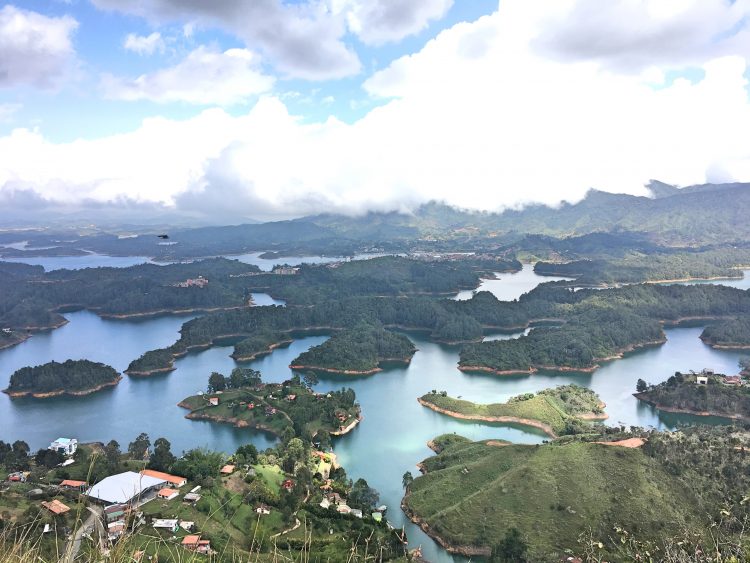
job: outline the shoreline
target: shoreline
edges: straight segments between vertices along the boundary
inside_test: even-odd
[[[276,349],[283,346],[288,345],[294,342],[294,340],[290,338],[290,339],[271,344],[266,348],[264,349],[249,355],[237,355],[234,353],[230,354],[230,357],[239,362],[247,362],[252,361],[262,356],[272,353]]]
[[[368,370],[352,370],[317,366],[301,364],[292,364],[287,367],[293,370],[306,370],[336,374],[351,375],[371,375],[383,371],[383,368],[379,365],[385,362],[399,363],[409,365],[411,362],[413,356],[406,358],[383,358],[379,360],[377,366]]]
[[[347,434],[353,430],[364,418],[361,413],[346,427],[342,430],[335,431],[331,431],[328,433],[332,436],[342,436]]]
[[[496,375],[531,375],[540,371],[574,372],[587,373],[592,373],[601,367],[600,362],[607,362],[622,359],[624,355],[647,347],[664,345],[667,341],[666,336],[660,339],[637,344],[630,345],[610,356],[594,359],[595,364],[591,366],[587,367],[552,366],[544,365],[535,365],[526,370],[520,369],[501,370],[486,366],[462,365],[458,363],[458,370],[470,372],[474,371],[490,373]]]
[[[30,396],[37,399],[42,399],[63,396],[85,396],[102,390],[107,388],[116,386],[124,378],[120,375],[118,378],[110,382],[100,384],[94,387],[82,390],[66,390],[62,389],[46,392],[24,391],[12,391],[6,388],[2,392],[6,394],[11,398],[21,398]]]
[[[191,410],[191,407],[183,401],[177,402],[177,406],[191,411],[183,417],[190,420],[200,420],[227,424],[231,424],[237,428],[252,428],[270,433],[279,439],[281,436],[278,431],[261,423],[250,423],[249,421],[237,418],[198,412]]]
[[[172,365],[168,367],[151,369],[152,370],[130,370],[126,369],[123,373],[124,373],[132,377],[139,377],[144,378],[163,373],[168,373],[176,370],[175,366],[173,361]]]
[[[483,422],[504,423],[514,423],[534,427],[541,430],[554,439],[558,436],[549,424],[533,419],[522,418],[513,416],[504,416],[468,415],[448,410],[423,400],[421,397],[416,399],[421,405],[436,412],[458,419]]]
[[[698,416],[712,416],[732,420],[750,422],[750,417],[737,414],[735,415],[727,414],[723,414],[711,411],[699,411],[685,408],[671,407],[665,406],[645,397],[646,393],[635,393],[632,395],[639,400],[654,407],[658,410],[665,412],[681,414],[688,414]]]
[[[408,501],[409,492],[403,497],[400,505],[403,512],[411,522],[418,526],[425,533],[449,553],[472,557],[476,556],[483,557],[491,557],[491,548],[487,547],[482,547],[452,544],[437,534],[426,521],[415,514],[408,505]]]

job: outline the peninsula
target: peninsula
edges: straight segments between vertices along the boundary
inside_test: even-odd
[[[667,380],[657,385],[647,387],[643,390],[634,394],[636,398],[649,404],[662,411],[686,413],[702,416],[713,416],[750,421],[750,389],[740,376],[726,376],[719,374],[684,374],[677,372]],[[643,384],[638,387],[643,389]]]
[[[212,374],[209,385],[209,392],[192,396],[182,400],[178,405],[191,411],[185,418],[232,424],[237,427],[251,427],[282,436],[289,432],[305,432],[312,436],[323,434],[332,435],[342,435],[352,430],[362,418],[353,389],[344,389],[323,394],[313,392],[296,377],[280,384],[272,383],[262,383],[257,373],[252,370],[236,368],[223,384],[218,383],[221,374]],[[242,379],[239,374],[252,374]]]
[[[28,396],[36,398],[45,398],[63,395],[79,396],[88,394],[117,385],[122,378],[120,374],[112,367],[104,364],[87,360],[68,360],[62,363],[53,361],[39,366],[21,368],[11,375],[9,387],[3,391],[13,398]]]
[[[589,389],[573,385],[566,385],[540,391],[536,394],[528,393],[513,397],[505,403],[479,404],[450,397],[444,392],[431,392],[419,398],[418,402],[428,408],[451,417],[466,420],[501,423],[513,423],[534,427],[542,430],[553,438],[563,434],[576,434],[591,430],[586,421],[603,420],[608,417],[603,411],[604,405],[596,393]]]

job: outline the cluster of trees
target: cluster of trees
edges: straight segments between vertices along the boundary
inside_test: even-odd
[[[281,332],[265,329],[261,329],[248,337],[235,344],[232,357],[238,360],[250,360],[261,354],[266,353],[273,347],[281,343],[290,341],[289,335]]]
[[[385,330],[382,326],[361,324],[351,329],[345,329],[334,334],[329,340],[303,353],[293,361],[293,365],[315,368],[365,372],[375,370],[382,361],[390,360],[401,361],[409,361],[416,351],[414,345],[406,336]]]
[[[208,392],[211,393],[228,389],[238,389],[244,387],[255,387],[261,383],[261,373],[255,369],[235,367],[228,378],[219,373],[214,371],[209,377],[208,384]]]
[[[30,450],[29,446],[25,441],[17,440],[11,444],[0,440],[0,465],[11,471],[26,470],[29,466],[29,454]]]
[[[37,270],[26,270],[14,277],[0,276],[0,325],[15,328],[33,328],[55,326],[62,320],[57,311],[86,308],[107,314],[133,314],[169,310],[217,308],[242,305],[247,299],[247,293],[241,277],[231,277],[241,274],[256,273],[260,270],[255,266],[228,259],[211,259],[189,264],[173,264],[161,266],[150,264],[138,265],[126,268],[95,268],[76,270],[57,270],[45,273]],[[174,284],[203,275],[210,283],[204,288],[195,287],[181,288]]]
[[[708,344],[718,346],[750,346],[750,315],[745,315],[738,318],[727,320],[723,322],[709,325],[702,332],[701,339]]]
[[[9,387],[5,392],[12,393],[42,393],[62,391],[84,391],[94,389],[99,386],[117,382],[120,377],[119,373],[112,367],[104,364],[87,360],[68,360],[60,363],[54,361],[38,366],[21,368],[11,375]]]
[[[737,417],[750,417],[750,389],[746,386],[724,385],[721,376],[709,376],[707,385],[697,385],[695,376],[683,374],[677,372],[665,381],[654,386],[648,386],[645,381],[639,380],[637,384],[637,391],[641,393],[640,398],[658,406],[681,410],[699,412],[709,412],[718,416]]]
[[[537,262],[534,267],[535,272],[541,275],[575,277],[578,284],[592,285],[622,283],[639,283],[645,281],[672,280],[695,278],[714,278],[718,277],[735,278],[740,276],[736,265],[750,263],[750,248],[742,247],[723,247],[723,248],[691,252],[672,250],[661,248],[645,252],[633,249],[623,252],[622,255],[603,258],[574,260],[563,262]]]

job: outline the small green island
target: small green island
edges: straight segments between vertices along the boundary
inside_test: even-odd
[[[11,375],[9,387],[3,391],[13,398],[30,396],[36,398],[45,398],[63,395],[78,396],[86,395],[118,384],[122,377],[114,368],[105,364],[86,360],[68,360],[60,363],[54,361],[38,366],[21,368]]]
[[[750,387],[740,375],[728,376],[713,373],[687,374],[678,372],[662,383],[650,386],[640,379],[638,386],[638,391],[634,396],[662,411],[684,413],[705,416],[713,416],[750,421]]]
[[[316,346],[298,356],[290,367],[294,369],[319,371],[352,375],[371,374],[382,370],[381,363],[388,362],[409,363],[417,350],[407,336],[386,330],[381,326],[361,325],[352,329],[344,330],[335,334],[323,344]]]
[[[604,405],[598,395],[590,389],[571,384],[543,390],[536,393],[527,393],[513,397],[505,403],[480,404],[450,397],[444,392],[433,391],[418,398],[418,402],[424,406],[442,414],[460,419],[487,422],[512,423],[530,426],[540,429],[552,437],[569,434],[576,434],[592,430],[587,421],[604,420],[608,416],[603,412]]]
[[[257,371],[245,368],[235,368],[229,377],[214,372],[209,379],[208,392],[183,399],[178,405],[190,411],[185,418],[232,424],[237,427],[250,427],[266,431],[282,437],[289,433],[312,437],[337,436],[345,434],[353,430],[362,418],[354,391],[350,389],[343,389],[322,394],[313,392],[296,376],[282,383],[263,383]]]

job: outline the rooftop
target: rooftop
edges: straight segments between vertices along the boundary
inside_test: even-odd
[[[140,471],[141,475],[152,477],[163,480],[172,484],[182,484],[188,480],[184,477],[178,476],[173,475],[163,472],[147,469]]]
[[[86,492],[87,496],[108,503],[127,503],[140,495],[145,491],[150,488],[165,484],[165,480],[129,471],[122,473],[110,476],[104,479],[90,488]]]

